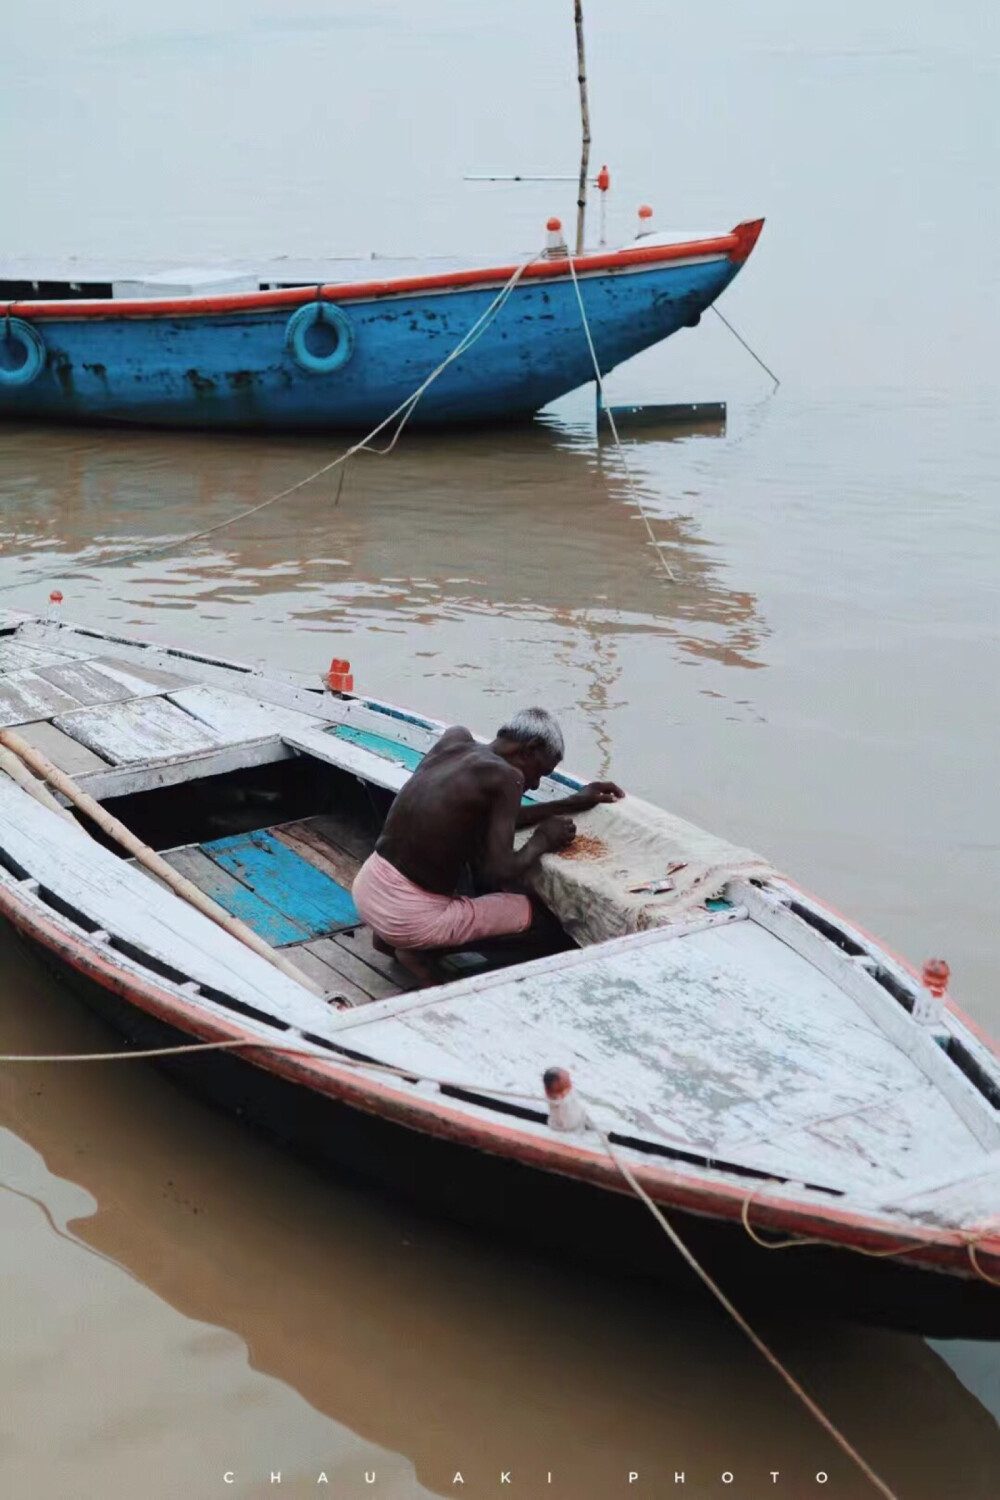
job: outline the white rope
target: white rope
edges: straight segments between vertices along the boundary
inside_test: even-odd
[[[662,1211],[642,1187],[625,1161],[615,1149],[606,1133],[588,1116],[587,1124],[597,1135],[609,1156],[633,1191],[653,1215],[675,1248],[759,1352],[781,1377],[815,1419],[834,1440],[886,1500],[898,1500],[897,1496],[872,1468],[809,1395],[742,1315],[696,1258]]]
[[[406,424],[425,392],[451,364],[469,350],[483,335],[507,302],[526,270],[540,258],[542,251],[537,253],[519,265],[494,299],[451,351],[414,391],[363,438],[332,460],[283,490],[252,506],[246,508],[203,530],[130,552],[77,563],[76,570],[56,576],[63,578],[80,577],[80,568],[89,571],[101,567],[124,564],[181,548],[212,535],[258,513],[289,496],[345,463],[359,452],[368,451],[380,456],[390,453],[396,445]],[[50,571],[0,587],[0,593],[5,593],[52,579],[53,575]],[[398,422],[390,440],[383,448],[372,447],[372,441],[394,422]]]
[[[612,411],[605,403],[603,380],[578,280],[573,256],[566,253],[585,334],[595,373],[595,378],[602,408],[610,426],[617,452],[633,502],[637,508],[646,528],[650,544],[655,548],[658,561],[668,579],[672,582],[677,582],[677,578],[662,552],[664,545],[656,536],[622,446]]]

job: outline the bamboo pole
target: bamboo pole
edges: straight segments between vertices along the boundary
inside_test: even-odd
[[[575,254],[579,256],[583,253],[585,225],[588,174],[591,139],[583,23],[582,0],[574,0],[574,5],[582,131],[582,147],[578,194],[578,211]]]
[[[0,769],[42,805],[57,814],[82,832],[80,826],[67,809],[60,804],[41,780],[37,779],[12,751],[0,744]]]
[[[15,755],[32,772],[65,797],[148,870],[219,926],[287,976],[319,996],[325,992],[242,921],[223,909],[195,885],[184,877],[78,785],[69,775],[55,767],[47,757],[11,729],[0,730],[0,744]]]

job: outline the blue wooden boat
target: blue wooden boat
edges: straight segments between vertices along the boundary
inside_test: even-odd
[[[625,248],[569,258],[559,243],[521,270],[514,265],[364,261],[332,266],[273,267],[261,274],[161,273],[137,281],[102,270],[0,268],[0,416],[221,429],[370,429],[408,399],[477,325],[506,286],[510,292],[472,345],[432,382],[410,418],[422,425],[524,418],[594,377],[573,274],[574,268],[602,373],[699,319],[736,275],[756,244],[763,220],[743,222],[729,233],[697,238],[647,233]]]

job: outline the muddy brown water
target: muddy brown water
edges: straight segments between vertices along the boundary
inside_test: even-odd
[[[1000,1033],[995,908],[1000,832],[996,779],[998,631],[995,239],[977,230],[990,191],[996,60],[982,5],[848,4],[821,15],[724,3],[709,29],[692,12],[589,0],[595,151],[612,162],[612,237],[648,197],[661,223],[719,226],[762,210],[769,226],[723,308],[783,378],[779,393],[712,317],[612,377],[615,400],[729,401],[724,435],[645,433],[629,449],[637,490],[675,579],[665,581],[613,453],[595,445],[589,392],[527,428],[406,438],[391,455],[353,460],[342,489],[327,478],[209,540],[118,567],[88,564],[207,527],[293,483],[338,452],[338,441],[3,427],[0,442],[0,603],[38,610],[59,585],[68,618],[317,675],[334,655],[351,658],[358,687],[485,730],[526,701],[547,703],[564,720],[570,768],[604,776],[757,849],[908,956],[947,955],[957,996],[983,1026]],[[18,1500],[317,1495],[573,1497],[863,1497],[872,1493],[719,1313],[516,1254],[304,1168],[141,1064],[0,1070],[0,1490]],[[571,37],[563,7],[376,0],[365,8],[177,3],[126,17],[94,0],[9,17],[0,64],[0,111],[19,148],[0,159],[7,252],[205,259],[280,253],[521,249],[553,208],[571,218],[572,188],[463,185],[463,171],[571,171],[575,155]],[[781,1355],[903,1500],[993,1500],[1000,1491],[1000,1349],[783,1320],[778,1306],[766,1332]],[[7,937],[0,935],[0,1049],[7,1052],[103,1050],[109,1034]]]

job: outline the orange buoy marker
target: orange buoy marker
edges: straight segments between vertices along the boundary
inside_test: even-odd
[[[350,670],[350,662],[345,659],[333,658],[328,671],[322,678],[325,687],[331,692],[344,693],[353,693],[354,680]]]
[[[546,226],[546,246],[545,255],[549,258],[559,258],[568,255],[568,248],[563,234],[561,220],[557,217],[549,217]]]
[[[924,990],[914,999],[913,1018],[923,1025],[940,1025],[944,1014],[944,1001],[950,976],[949,964],[943,959],[933,958],[926,961],[923,968],[922,979]]]
[[[607,165],[603,165],[600,170],[596,179],[596,183],[600,196],[600,232],[599,245],[602,249],[607,244],[607,196],[610,186],[610,175]]]
[[[550,1129],[567,1132],[583,1130],[586,1123],[584,1107],[574,1091],[570,1074],[567,1070],[559,1067],[550,1067],[543,1075],[543,1083],[549,1106],[548,1122]]]
[[[653,209],[647,203],[639,206],[638,213],[639,224],[638,226],[637,237],[648,234],[652,232],[652,225]]]

